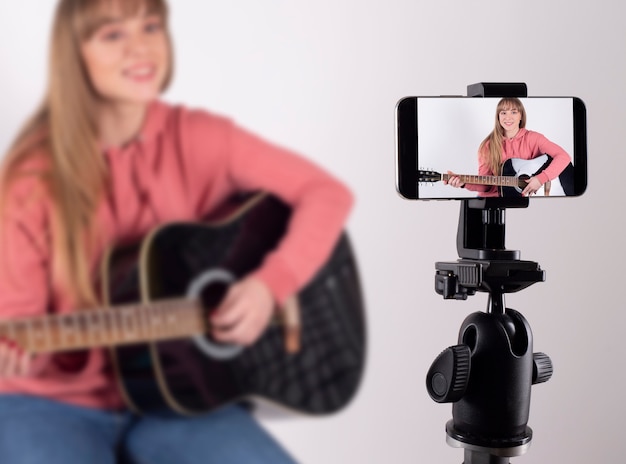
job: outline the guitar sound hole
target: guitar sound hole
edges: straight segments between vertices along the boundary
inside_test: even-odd
[[[241,346],[217,341],[211,334],[210,330],[203,335],[194,338],[197,347],[207,355],[215,360],[227,361],[231,360],[239,355],[244,348]],[[227,293],[229,287],[229,283],[217,281],[213,281],[202,286],[199,292],[199,298],[204,309],[205,317],[209,317],[210,314],[217,309]]]
[[[199,274],[191,283],[187,291],[187,296],[201,302],[205,317],[209,317],[211,313],[217,309],[224,298],[231,283],[235,281],[234,275],[223,269],[209,269]],[[240,346],[220,343],[212,339],[208,333],[204,335],[195,337],[194,340],[197,346],[208,355],[216,359],[230,359],[237,355],[242,349]]]
[[[228,290],[229,286],[228,284],[220,282],[216,282],[205,285],[200,292],[200,300],[205,311],[208,314],[212,313],[220,304],[224,298]]]

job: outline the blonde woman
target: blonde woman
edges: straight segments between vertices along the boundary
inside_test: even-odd
[[[257,270],[232,286],[211,320],[215,340],[246,346],[256,341],[272,317],[274,308],[305,284],[325,260],[340,233],[352,203],[351,193],[338,180],[299,156],[262,140],[219,115],[165,103],[158,98],[172,78],[173,54],[167,25],[168,11],[164,0],[60,0],[54,21],[50,53],[49,84],[43,104],[16,139],[4,160],[1,181],[0,319],[7,320],[49,313],[64,313],[99,304],[94,284],[96,269],[104,250],[112,244],[136,240],[161,223],[201,218],[235,191],[268,190],[293,207],[288,233]],[[6,336],[0,342],[0,450],[3,462],[60,464],[133,462],[138,463],[286,463],[294,461],[242,407],[229,406],[204,416],[185,418],[138,417],[127,411],[112,379],[110,362],[103,350],[57,355],[30,356]]]
[[[543,134],[525,129],[527,120],[526,111],[520,99],[513,97],[505,97],[499,101],[496,109],[494,130],[483,140],[479,147],[478,154],[479,167],[478,176],[497,176],[502,175],[502,166],[507,160],[515,158],[525,160],[533,159],[547,153],[552,159],[548,167],[536,175],[529,178],[522,192],[523,197],[535,194],[543,185],[559,176],[571,161],[571,157],[563,148],[549,140]],[[499,196],[498,188],[494,186],[471,184],[462,184],[458,176],[449,171],[452,176],[446,182],[453,187],[464,187],[470,190],[478,192],[481,197]]]

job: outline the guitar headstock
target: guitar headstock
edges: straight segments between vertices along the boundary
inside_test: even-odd
[[[442,176],[439,172],[427,170],[418,170],[418,177],[417,181],[420,182],[436,182],[442,180]]]

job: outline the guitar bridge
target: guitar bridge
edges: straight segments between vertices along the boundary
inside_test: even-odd
[[[300,309],[298,299],[294,296],[285,301],[284,305],[280,308],[280,312],[284,329],[284,340],[286,353],[295,354],[300,350],[301,344],[301,326]]]

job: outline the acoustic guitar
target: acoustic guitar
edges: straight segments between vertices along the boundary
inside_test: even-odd
[[[553,158],[545,154],[529,160],[515,158],[506,160],[502,167],[502,175],[496,176],[466,175],[459,175],[462,183],[482,185],[499,186],[500,196],[509,197],[519,197],[527,184],[527,180],[543,171],[548,167]],[[540,188],[536,195],[566,196],[574,194],[573,183],[573,166],[570,162],[562,173],[556,178]],[[418,182],[428,182],[447,181],[452,176],[434,171],[418,170]]]
[[[347,233],[342,234],[329,259],[310,282],[282,309],[257,342],[247,348],[217,343],[208,336],[208,313],[217,306],[231,284],[257,268],[285,234],[291,209],[273,195],[259,193],[242,200],[221,219],[196,223],[173,223],[157,228],[136,244],[113,249],[103,258],[101,277],[105,307],[0,323],[0,336],[14,341],[31,353],[69,352],[97,347],[110,347],[119,386],[129,408],[138,413],[172,411],[182,414],[196,414],[209,411],[229,403],[259,397],[289,409],[308,414],[325,414],[335,412],[347,405],[357,391],[364,370],[366,319],[356,263]]]

